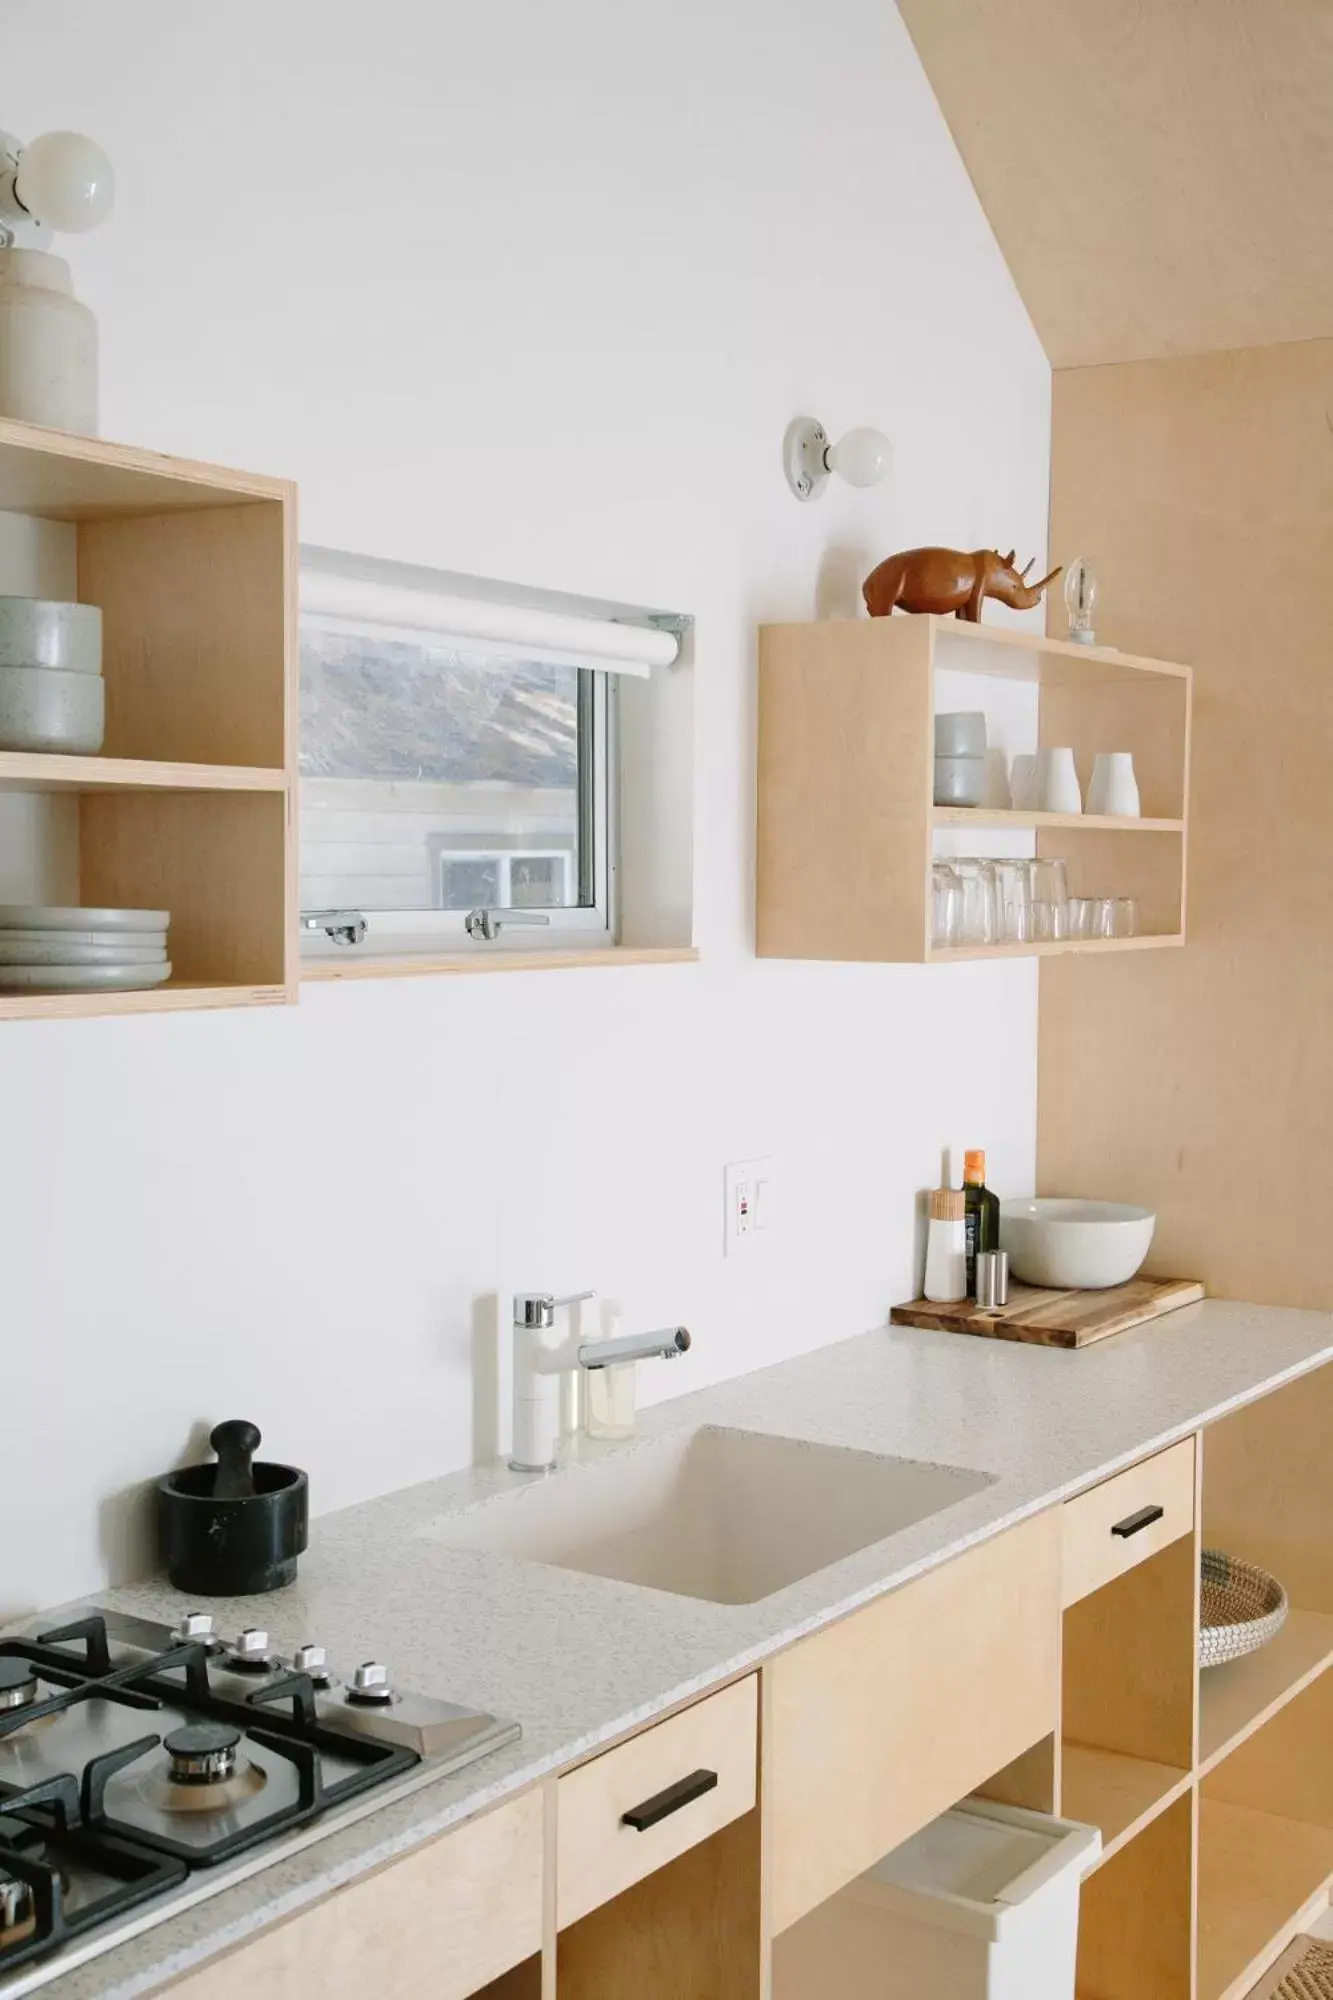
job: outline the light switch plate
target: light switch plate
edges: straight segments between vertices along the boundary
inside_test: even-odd
[[[724,1172],[724,1249],[727,1256],[742,1254],[757,1248],[775,1226],[776,1180],[776,1160],[772,1155],[726,1165]]]

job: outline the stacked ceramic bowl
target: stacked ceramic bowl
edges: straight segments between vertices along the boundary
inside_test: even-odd
[[[167,957],[168,913],[164,911],[18,905],[0,907],[0,991],[87,992],[144,990],[167,982],[172,969]]]
[[[986,790],[987,723],[983,712],[953,712],[936,715],[934,725],[935,739],[934,804],[944,806],[979,807],[983,802]]]
[[[102,748],[105,723],[105,690],[102,675],[102,613],[93,605],[0,595],[0,749],[95,754]]]

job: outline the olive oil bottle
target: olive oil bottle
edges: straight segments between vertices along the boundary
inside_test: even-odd
[[[974,1299],[976,1292],[976,1261],[978,1254],[996,1250],[1000,1247],[999,1236],[1000,1203],[998,1197],[985,1186],[985,1153],[979,1149],[965,1152],[964,1173],[966,1273],[968,1297]]]

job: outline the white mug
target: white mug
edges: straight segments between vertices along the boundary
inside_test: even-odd
[[[1070,815],[1079,814],[1084,810],[1072,747],[1040,748],[1037,754],[1035,779],[1036,807],[1040,811]]]
[[[1134,770],[1132,753],[1123,751],[1102,752],[1096,756],[1088,794],[1087,810],[1092,814],[1117,817],[1136,818],[1141,816],[1140,797]]]
[[[1013,809],[1023,811],[1036,810],[1035,782],[1036,755],[1020,754],[1013,758],[1009,782]]]

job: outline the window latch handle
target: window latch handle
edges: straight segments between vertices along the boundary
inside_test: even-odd
[[[481,907],[469,912],[465,919],[466,933],[475,941],[493,941],[503,928],[548,927],[550,918],[544,915]]]
[[[322,933],[335,942],[346,945],[356,945],[364,942],[367,934],[367,923],[362,911],[347,909],[301,911],[300,926],[303,932]]]

